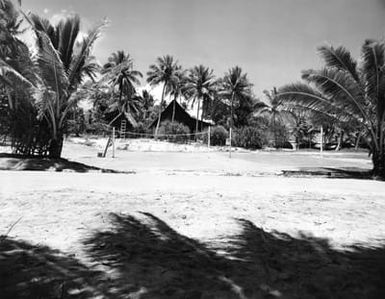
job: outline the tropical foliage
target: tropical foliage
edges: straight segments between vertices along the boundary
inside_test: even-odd
[[[98,66],[92,61],[91,50],[94,43],[98,37],[103,24],[92,29],[84,38],[80,39],[80,18],[76,16],[66,18],[56,25],[52,25],[49,21],[33,14],[24,18],[30,25],[36,37],[36,55],[31,55],[26,45],[16,38],[16,34],[20,20],[17,13],[11,13],[13,26],[8,31],[10,44],[14,51],[2,50],[1,65],[1,80],[5,87],[9,100],[9,108],[18,120],[14,127],[13,137],[15,142],[17,152],[28,154],[48,154],[52,157],[60,157],[63,144],[63,136],[65,132],[70,111],[77,105],[77,98],[72,96],[86,76],[93,78]],[[12,6],[11,1],[4,1],[7,5]]]
[[[165,95],[171,92],[175,88],[173,88],[179,80],[179,72],[181,68],[171,55],[167,55],[162,57],[158,57],[156,64],[150,65],[150,69],[147,73],[147,81],[151,86],[156,86],[163,83],[160,105],[161,107],[163,104]],[[161,115],[162,110],[160,108],[155,132],[157,136],[160,125]]]
[[[117,51],[108,58],[108,62],[103,66],[102,73],[104,75],[98,83],[102,85],[107,82],[111,87],[111,96],[109,106],[109,111],[115,111],[129,113],[136,116],[140,115],[141,107],[141,98],[137,96],[137,92],[136,88],[140,85],[140,78],[142,78],[142,74],[138,71],[134,69],[133,62],[129,54],[125,54],[124,51]],[[115,90],[118,90],[118,96],[116,96]]]
[[[204,110],[203,112],[203,107],[207,107],[208,103],[213,100],[216,89],[216,83],[215,78],[213,74],[213,70],[209,69],[209,68],[202,65],[197,66],[189,70],[189,74],[186,80],[184,87],[184,91],[187,96],[190,100],[192,104],[197,103],[196,130],[194,131],[198,132],[200,131],[199,124],[199,116],[201,111],[201,120],[203,120]],[[201,103],[205,103],[202,108],[202,113],[201,110]]]
[[[362,47],[361,62],[360,66],[345,47],[322,46],[318,50],[326,66],[320,70],[304,70],[302,77],[304,82],[286,85],[279,89],[279,98],[282,103],[289,106],[308,110],[331,117],[340,123],[357,123],[366,130],[369,137],[367,141],[373,154],[373,175],[385,176],[385,147],[384,132],[385,110],[385,46],[383,42],[367,40]]]

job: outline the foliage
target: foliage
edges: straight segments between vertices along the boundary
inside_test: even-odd
[[[197,101],[197,106],[196,127],[195,131],[197,132],[200,130],[199,125],[199,116],[201,109],[201,102],[202,104],[201,120],[203,120],[204,113],[203,108],[206,108],[212,100],[216,91],[216,82],[213,74],[213,70],[201,65],[198,66],[196,66],[189,70],[189,74],[186,80],[184,87],[184,91],[190,101],[191,101],[192,105]]]
[[[228,137],[228,131],[222,126],[215,126],[210,128],[210,145],[217,146],[223,146],[226,144],[226,140]],[[205,134],[203,140],[204,143],[207,143],[207,134]]]
[[[92,46],[98,37],[103,24],[92,29],[87,36],[82,39],[78,38],[80,33],[80,18],[76,16],[69,17],[61,21],[57,25],[53,25],[47,20],[36,15],[25,16],[26,21],[30,24],[36,36],[36,45],[35,50],[36,54],[32,56],[27,46],[16,38],[17,30],[7,29],[9,39],[8,46],[2,47],[0,61],[0,81],[4,84],[9,101],[9,107],[12,117],[19,122],[12,125],[13,129],[12,136],[15,151],[25,154],[48,154],[52,157],[60,157],[63,143],[63,136],[65,132],[70,111],[76,107],[78,98],[71,97],[86,76],[94,77],[97,67],[90,54]],[[16,14],[12,24],[20,24],[20,20]],[[5,11],[2,6],[1,15]]]
[[[262,130],[259,128],[251,126],[244,126],[246,127],[242,127],[235,130],[232,137],[233,145],[238,147],[242,147],[248,149],[260,149],[267,144],[268,140],[267,139],[266,131]]]
[[[373,40],[368,40],[362,45],[360,66],[347,49],[343,47],[322,46],[318,50],[325,63],[324,69],[316,70],[307,70],[303,72],[302,77],[305,83],[297,83],[284,86],[279,90],[279,97],[281,102],[288,106],[307,109],[333,118],[340,123],[358,123],[360,128],[364,129],[370,137],[368,143],[373,153],[373,175],[385,177],[385,136],[384,132],[385,116],[385,43]]]
[[[129,113],[133,116],[139,116],[141,109],[141,97],[136,96],[136,86],[140,85],[139,78],[142,78],[142,74],[138,71],[134,70],[133,61],[130,56],[123,51],[117,51],[108,58],[108,62],[103,67],[102,71],[103,77],[99,80],[98,85],[102,87],[106,82],[111,86],[110,93],[110,100],[108,104],[109,112],[114,111]],[[115,92],[116,88],[118,92],[118,96]]]
[[[150,65],[150,69],[147,73],[147,82],[152,86],[156,86],[163,83],[162,94],[160,104],[162,106],[164,102],[164,96],[172,91],[175,84],[180,80],[178,75],[181,70],[181,67],[176,60],[175,62],[173,57],[169,55],[157,58],[157,63]],[[155,134],[157,136],[159,128],[162,110],[163,109],[159,109],[158,119]]]
[[[190,129],[186,126],[181,123],[177,122],[166,121],[162,122],[159,130],[159,134],[162,135],[168,135],[169,133],[169,136],[162,136],[161,139],[163,139],[167,140],[171,142],[181,143],[185,143],[190,139],[189,132],[190,134]]]

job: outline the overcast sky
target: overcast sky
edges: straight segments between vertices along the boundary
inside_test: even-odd
[[[186,68],[199,64],[203,64],[214,69],[216,75],[221,76],[232,66],[239,65],[247,72],[257,95],[261,94],[263,89],[268,89],[298,80],[302,69],[316,68],[321,64],[316,52],[317,46],[327,43],[334,45],[343,45],[350,49],[356,57],[359,53],[361,45],[366,38],[383,39],[385,34],[385,0],[108,0],[23,0],[23,9],[43,15],[54,21],[70,13],[77,12],[83,19],[83,31],[107,16],[111,23],[95,47],[94,53],[100,62],[104,63],[111,53],[118,50],[128,51],[134,59],[136,68],[145,74],[149,66],[160,55],[171,54]]]

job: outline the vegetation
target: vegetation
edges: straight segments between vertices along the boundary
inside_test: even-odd
[[[242,73],[242,69],[237,66],[232,68],[227,72],[222,80],[221,85],[221,95],[226,104],[230,107],[230,111],[229,126],[231,131],[234,124],[234,107],[239,107],[241,102],[245,99],[248,99],[251,95],[251,84],[248,79],[246,73]]]
[[[108,58],[108,62],[103,66],[102,73],[104,76],[99,82],[101,85],[107,81],[111,87],[111,98],[108,111],[115,111],[128,113],[132,115],[132,117],[139,115],[141,110],[141,99],[136,96],[136,86],[140,86],[140,82],[139,78],[142,78],[142,74],[138,71],[134,70],[133,61],[128,54],[123,51],[117,51]],[[117,98],[115,92],[116,88],[119,94]]]
[[[163,105],[164,101],[165,94],[170,93],[173,89],[173,88],[179,80],[179,72],[181,68],[171,55],[167,55],[165,56],[157,58],[157,64],[150,65],[150,69],[147,73],[147,81],[150,85],[155,86],[159,84],[163,84],[161,100],[160,105],[161,106]],[[160,108],[156,127],[155,134],[156,136],[158,133],[161,118],[161,114],[162,110]]]
[[[100,33],[104,23],[90,30],[83,39],[80,35],[80,17],[76,15],[65,18],[55,25],[35,14],[21,16],[16,4],[10,0],[1,0],[0,5],[1,28],[0,43],[0,135],[11,137],[14,152],[28,155],[47,155],[51,157],[60,157],[65,133],[79,135],[84,132],[103,133],[108,129],[107,114],[115,111],[127,113],[139,124],[135,131],[145,133],[153,122],[157,119],[155,135],[159,133],[162,112],[166,105],[166,96],[174,100],[174,108],[170,122],[175,122],[175,104],[178,100],[184,106],[188,101],[196,108],[195,131],[200,132],[199,119],[210,118],[218,127],[212,129],[212,144],[224,144],[228,129],[235,131],[232,140],[235,145],[250,148],[260,148],[266,146],[283,147],[294,138],[299,147],[312,147],[321,125],[324,129],[326,142],[334,144],[337,151],[344,146],[360,146],[365,141],[372,154],[374,175],[385,176],[385,138],[384,134],[385,112],[385,46],[383,42],[367,40],[362,47],[362,57],[360,65],[344,47],[323,46],[318,50],[326,65],[320,70],[305,70],[302,76],[304,82],[286,85],[277,90],[265,91],[263,101],[256,98],[246,73],[238,66],[231,68],[222,78],[216,79],[213,70],[203,65],[198,65],[185,70],[172,55],[158,57],[155,64],[150,65],[146,80],[152,87],[161,86],[162,92],[159,104],[147,90],[138,91],[143,76],[134,66],[132,57],[126,52],[120,51],[112,53],[103,67],[99,66],[92,55],[91,50]],[[20,38],[22,20],[26,20],[34,34],[36,43],[33,52]],[[179,124],[163,123],[161,132],[188,132]],[[78,103],[84,99],[92,100],[93,108],[90,114],[79,108]]]
[[[226,141],[226,140],[228,137],[228,133],[226,129],[222,126],[215,126],[211,128],[210,133],[210,145],[215,146],[221,146],[225,145]],[[207,136],[205,133],[204,138],[204,143],[207,143],[206,136]]]
[[[261,149],[261,148],[268,143],[266,132],[257,127],[250,126],[246,126],[235,130],[233,135],[232,137],[234,146],[241,147],[248,149]]]
[[[322,46],[318,50],[325,63],[324,69],[318,70],[310,70],[304,71],[302,77],[305,82],[287,85],[279,89],[280,102],[292,108],[307,109],[334,119],[339,123],[344,124],[354,123],[363,128],[369,137],[367,141],[372,153],[373,169],[373,175],[385,177],[385,147],[384,132],[385,110],[385,46],[383,42],[367,40],[362,47],[362,58],[360,66],[347,49],[343,47]]]
[[[159,134],[164,136],[160,138],[163,139],[173,142],[181,143],[185,143],[189,140],[190,136],[188,135],[190,132],[189,128],[181,123],[169,121],[164,121],[165,122],[162,122],[159,130]]]
[[[24,154],[47,154],[52,157],[60,157],[63,144],[63,136],[65,132],[70,111],[77,105],[77,98],[72,96],[86,76],[94,78],[97,67],[90,54],[92,46],[98,37],[103,24],[94,28],[79,43],[80,18],[76,16],[66,18],[56,25],[52,25],[49,21],[34,14],[24,17],[29,23],[36,36],[36,54],[32,55],[26,45],[17,38],[21,22],[21,18],[11,1],[2,1],[1,14],[5,16],[7,21],[5,28],[6,42],[2,43],[0,60],[1,80],[6,96],[7,94],[10,114],[14,121],[11,134],[15,151]]]

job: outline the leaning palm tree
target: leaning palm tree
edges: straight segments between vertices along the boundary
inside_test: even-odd
[[[332,117],[341,123],[358,122],[370,135],[369,145],[373,154],[373,175],[385,177],[385,148],[384,131],[385,109],[385,43],[368,39],[362,47],[362,54],[361,65],[359,66],[348,50],[343,47],[322,46],[318,50],[325,63],[325,67],[320,70],[310,70],[304,71],[302,77],[306,83],[297,83],[284,86],[278,91],[279,100],[286,105],[303,108]]]
[[[172,56],[168,55],[157,58],[157,63],[150,65],[150,69],[147,73],[147,82],[152,86],[156,86],[160,84],[163,84],[160,107],[164,106],[163,105],[165,95],[171,91],[173,85],[178,79],[177,74],[181,67],[177,63]],[[155,136],[157,136],[160,124],[161,118],[162,108],[159,109],[159,114],[155,131]]]
[[[202,65],[194,67],[190,69],[188,77],[186,78],[186,82],[183,89],[188,98],[190,99],[193,106],[197,102],[196,133],[199,131],[199,118],[200,108],[201,102],[206,101],[212,100],[216,91],[216,81],[212,70]],[[203,108],[201,116],[203,117]]]
[[[234,118],[233,116],[234,112],[234,108],[243,98],[250,97],[251,93],[251,84],[248,79],[246,73],[242,74],[242,69],[237,66],[232,68],[227,72],[222,80],[221,85],[221,90],[220,94],[228,106],[230,106],[230,121],[229,125],[231,130],[233,127]]]
[[[117,51],[110,56],[107,63],[103,66],[102,72],[103,76],[99,83],[100,84],[107,82],[112,85],[112,102],[109,110],[118,110],[119,112],[132,113],[132,109],[135,115],[139,113],[139,108],[138,97],[136,97],[136,86],[140,85],[140,81],[139,78],[142,78],[142,74],[133,68],[133,62],[129,54],[125,54],[124,51]],[[118,98],[114,98],[114,89],[117,88],[119,92]]]

